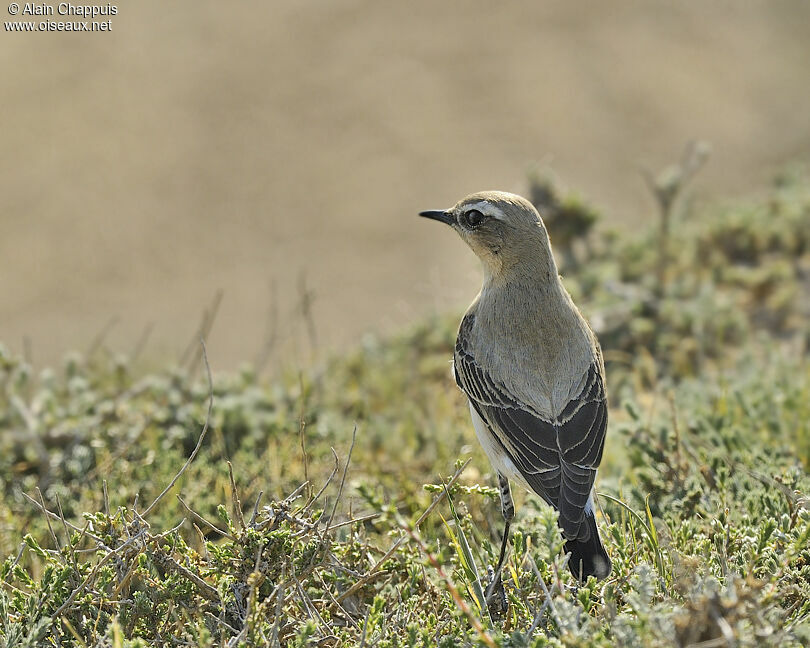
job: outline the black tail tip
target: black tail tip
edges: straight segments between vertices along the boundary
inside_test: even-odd
[[[610,574],[612,567],[610,559],[597,539],[598,551],[590,540],[585,542],[571,541],[566,543],[565,550],[571,554],[568,565],[571,572],[580,582],[585,582],[589,576],[595,576],[597,580],[603,580]]]
[[[565,543],[565,551],[571,554],[568,565],[573,575],[582,582],[586,581],[589,576],[595,576],[597,580],[605,579],[610,574],[612,567],[610,559],[601,541],[594,517],[590,515],[586,520],[590,528],[590,537],[586,540],[570,540]]]

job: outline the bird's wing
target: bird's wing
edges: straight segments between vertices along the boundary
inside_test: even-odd
[[[547,419],[509,394],[507,390],[476,362],[467,346],[465,337],[459,334],[454,355],[454,371],[457,383],[467,395],[473,406],[532,489],[560,512],[560,524],[566,538],[586,540],[590,532],[584,521],[586,508],[602,455],[607,424],[607,406],[600,362],[596,361],[589,367],[585,384],[580,394],[572,399],[554,420]]]

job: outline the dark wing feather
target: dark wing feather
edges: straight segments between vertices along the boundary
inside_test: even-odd
[[[603,452],[607,422],[607,405],[600,363],[596,362],[589,368],[585,385],[581,393],[570,401],[554,421],[546,420],[509,395],[504,388],[479,366],[467,348],[465,334],[472,325],[473,319],[469,314],[463,321],[455,349],[454,366],[456,381],[529,485],[536,493],[560,512],[560,524],[567,539],[587,540],[591,529],[585,522],[584,510],[589,497]]]

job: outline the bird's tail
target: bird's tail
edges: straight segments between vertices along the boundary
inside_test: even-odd
[[[601,580],[607,577],[611,570],[611,561],[602,543],[598,530],[593,510],[586,511],[585,522],[590,530],[590,534],[587,540],[570,540],[565,543],[565,551],[571,554],[568,566],[574,576],[583,582],[592,575]]]

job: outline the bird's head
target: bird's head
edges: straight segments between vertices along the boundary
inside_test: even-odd
[[[450,225],[480,258],[488,280],[508,279],[518,275],[528,275],[541,280],[547,275],[549,280],[557,275],[547,232],[539,213],[529,201],[515,194],[496,191],[474,193],[463,199],[450,209],[420,212],[420,216],[437,220]]]

